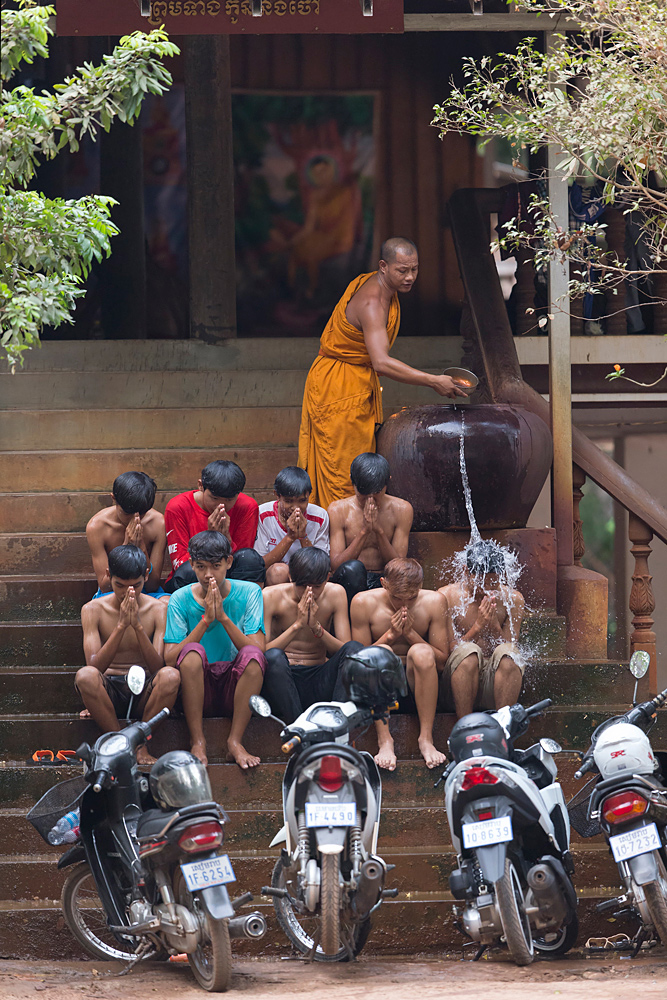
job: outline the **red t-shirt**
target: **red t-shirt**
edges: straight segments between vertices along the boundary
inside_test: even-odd
[[[172,565],[172,571],[167,579],[184,563],[189,560],[188,543],[193,536],[208,529],[208,514],[194,499],[195,491],[189,491],[170,499],[165,510],[165,522],[168,550]],[[230,533],[233,551],[243,548],[252,548],[256,537],[259,514],[259,505],[252,497],[240,492],[236,502],[229,512],[230,522]]]

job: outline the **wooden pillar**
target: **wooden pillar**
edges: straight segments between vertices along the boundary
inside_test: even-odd
[[[626,336],[627,332],[627,326],[625,308],[626,304],[625,285],[622,281],[605,293],[605,334],[610,335]],[[613,207],[608,207],[605,212],[603,219],[607,226],[606,235],[609,252],[610,262],[625,260],[625,218],[621,211]]]
[[[651,541],[654,535],[649,527],[633,513],[629,511],[629,537],[632,544],[631,551],[635,559],[629,603],[632,614],[631,653],[641,649],[649,652],[651,659],[649,671],[649,690],[651,694],[657,693],[657,673],[656,636],[653,630],[654,622],[652,615],[655,609],[655,600],[652,589],[652,578],[648,566],[648,559],[651,553]]]
[[[583,303],[583,298],[578,296],[570,300],[570,328],[572,336],[582,336],[584,332]],[[579,266],[575,267],[570,263],[570,279],[573,280],[575,276],[573,272],[581,268]]]
[[[236,336],[235,223],[229,37],[224,35],[187,36],[183,43],[185,54],[185,94],[188,189],[189,263],[190,283],[190,336],[207,343],[214,343]]]
[[[111,217],[121,232],[111,240],[111,256],[102,262],[99,269],[102,325],[106,339],[142,339],[146,337],[146,259],[144,213],[144,184],[142,131],[139,117],[132,126],[116,120],[108,133],[102,131],[100,141],[100,191],[111,196],[119,203],[112,208]]]

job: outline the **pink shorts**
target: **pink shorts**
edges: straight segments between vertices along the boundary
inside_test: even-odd
[[[250,661],[255,659],[259,664],[264,675],[266,668],[266,659],[261,649],[253,645],[246,645],[238,652],[234,660],[209,663],[204,648],[200,643],[192,642],[183,647],[176,662],[177,668],[186,654],[190,652],[197,652],[202,660],[204,675],[204,692],[203,717],[233,717],[235,692],[238,681]]]

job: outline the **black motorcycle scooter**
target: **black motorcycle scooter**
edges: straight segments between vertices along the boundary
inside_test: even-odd
[[[261,913],[235,915],[238,909],[253,898],[249,892],[230,902],[227,885],[236,879],[228,856],[221,852],[227,815],[213,799],[206,768],[191,754],[180,750],[165,754],[153,765],[149,777],[138,770],[135,753],[170,712],[166,708],[147,722],[135,722],[121,731],[102,734],[92,748],[84,742],[76,752],[85,765],[85,774],[61,783],[49,790],[27,815],[45,841],[58,819],[78,806],[80,810],[80,840],[58,858],[58,869],[72,868],[62,890],[63,914],[74,936],[89,954],[101,959],[121,959],[133,964],[142,960],[186,952],[193,974],[202,988],[213,993],[227,990],[231,976],[231,937],[262,938],[267,926]]]

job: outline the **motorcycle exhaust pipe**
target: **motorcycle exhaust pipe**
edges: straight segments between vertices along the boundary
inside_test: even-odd
[[[541,863],[532,867],[527,874],[527,881],[532,892],[542,918],[547,918],[554,922],[559,923],[564,919],[567,912],[567,906],[556,874],[549,865]]]
[[[231,918],[228,923],[229,935],[231,939],[240,938],[244,937],[255,940],[261,939],[265,934],[267,930],[267,925],[265,917],[259,912],[255,911],[250,913],[244,914]]]
[[[378,861],[371,858],[362,864],[357,888],[352,903],[353,911],[358,918],[365,918],[381,896],[384,881],[385,871],[383,865]]]

